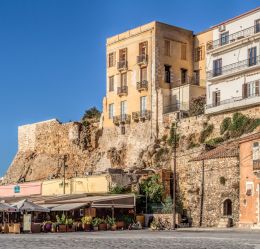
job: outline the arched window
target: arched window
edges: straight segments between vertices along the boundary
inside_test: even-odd
[[[223,204],[223,214],[224,216],[228,216],[232,215],[232,201],[230,199],[226,199]]]

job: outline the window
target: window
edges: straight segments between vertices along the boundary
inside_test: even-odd
[[[109,53],[108,64],[109,67],[111,67],[115,66],[116,60],[115,62],[116,56],[115,52],[111,52],[113,53]]]
[[[253,153],[252,153],[253,155],[253,161],[257,161],[260,160],[260,142],[254,142],[253,145],[253,149],[252,147]]]
[[[259,19],[255,21],[255,33],[256,33],[260,32],[260,19]]]
[[[212,102],[213,106],[219,106],[220,104],[220,91],[214,91],[213,94],[213,104]]]
[[[114,115],[114,104],[112,103],[113,104],[109,104],[109,119],[113,119]]]
[[[187,45],[183,43],[181,45],[181,60],[186,60],[187,59],[186,56],[187,50],[186,52],[187,48]]]
[[[147,43],[148,45],[147,41],[145,42],[143,42],[139,44],[139,55],[147,55]]]
[[[127,61],[127,48],[123,48],[125,49],[120,49],[119,52],[119,60],[120,62],[124,62]]]
[[[110,76],[112,77],[109,77],[109,92],[115,91],[114,90],[114,76]]]
[[[181,72],[181,84],[183,84],[187,83],[187,69],[183,69],[182,67]]]
[[[120,83],[121,87],[126,87],[127,85],[127,73],[122,73],[120,76]]]
[[[141,98],[140,96],[140,111],[141,115],[145,115],[144,114],[146,110],[146,96],[142,96]]]
[[[246,182],[246,195],[248,196],[252,196],[253,194],[253,189],[254,187],[253,182]]]
[[[194,73],[194,82],[196,85],[200,85],[200,70],[195,70]]]
[[[125,117],[125,115],[127,111],[127,102],[125,101],[121,101],[120,104],[120,109],[121,119],[124,115]]]
[[[243,86],[243,98],[253,97],[255,96],[259,96],[259,80],[255,81],[254,81],[247,83],[246,82]]]
[[[164,65],[165,69],[165,82],[167,83],[171,83],[171,66],[167,65]]]
[[[253,48],[248,49],[248,66],[251,66],[256,65],[257,54],[256,47],[251,47]]]
[[[232,214],[232,201],[229,199],[228,199],[224,201],[223,206],[223,215],[226,216],[231,216]]]
[[[144,67],[140,69],[140,78],[141,82],[144,81],[148,80],[147,79],[147,67]]]
[[[204,47],[202,46],[195,48],[195,53],[194,58],[195,62],[196,62],[200,61],[204,59]]]
[[[228,31],[223,33],[220,35],[220,45],[224,45],[229,43],[229,32]]]
[[[222,59],[220,58],[221,59],[214,60],[213,63],[213,76],[215,76],[213,77],[218,76],[222,74]]]
[[[164,52],[165,56],[171,56],[171,49],[170,48],[171,44],[169,40],[165,40],[164,43]]]

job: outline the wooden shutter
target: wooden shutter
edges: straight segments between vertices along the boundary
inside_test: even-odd
[[[248,86],[246,83],[242,85],[242,96],[243,98],[247,98],[248,96]]]
[[[259,91],[259,80],[255,81],[255,92],[256,96],[259,96],[260,92]]]

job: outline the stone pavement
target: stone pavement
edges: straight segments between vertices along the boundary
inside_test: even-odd
[[[97,249],[113,248],[120,249],[154,248],[158,249],[161,248],[166,249],[170,248],[179,249],[241,249],[251,248],[260,249],[260,231],[238,230],[227,230],[222,231],[218,230],[202,231],[187,231],[189,230],[182,231],[152,232],[147,230],[137,231],[97,232],[86,233],[82,232],[76,233],[52,234],[22,234],[18,235],[8,234],[0,234],[0,248],[7,249],[52,249],[56,248],[69,249],[84,249],[82,248]]]

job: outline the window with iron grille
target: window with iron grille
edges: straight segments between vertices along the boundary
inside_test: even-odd
[[[116,60],[116,56],[115,52],[111,52],[113,53],[109,53],[108,64],[109,67],[111,67],[115,66],[116,63],[115,58]]]
[[[114,76],[110,76],[109,79],[109,92],[115,91],[114,90]]]

